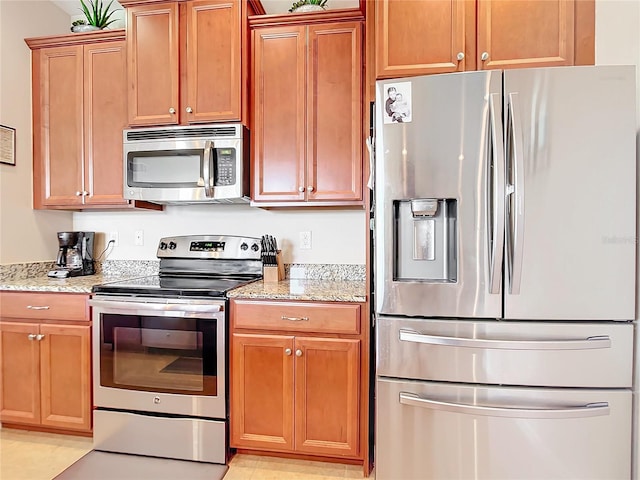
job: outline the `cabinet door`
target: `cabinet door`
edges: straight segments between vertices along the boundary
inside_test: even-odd
[[[308,37],[309,49],[308,62],[307,125],[306,188],[307,200],[360,200],[362,196],[362,44],[362,27],[359,22],[308,26]]]
[[[427,0],[417,1],[395,0],[376,0],[376,24],[375,28],[376,56],[376,78],[385,78],[460,71],[465,70],[465,5],[474,3],[460,0]]]
[[[41,202],[35,201],[35,205],[54,206],[77,205],[82,204],[83,178],[82,162],[83,148],[82,98],[83,88],[83,53],[82,46],[43,48],[39,53],[39,64],[33,78],[39,72],[39,87],[40,111],[34,118],[39,118],[40,122],[34,123],[34,133],[39,136],[39,151],[34,151],[34,176],[35,184],[40,186]]]
[[[507,0],[478,0],[477,61],[478,69],[498,69],[544,66],[572,65],[574,58],[574,0],[519,1]]]
[[[126,55],[125,41],[119,41],[85,45],[84,50],[84,134],[85,188],[88,193],[84,198],[85,205],[100,204],[127,204],[123,197],[123,160],[122,133],[127,124]]]
[[[38,324],[30,323],[16,323],[2,322],[0,326],[0,421],[24,424],[40,424],[40,418],[39,342],[35,340],[35,336],[38,332]]]
[[[241,108],[241,11],[240,2],[230,2],[226,0],[196,0],[187,2],[187,73],[186,78],[187,102],[182,114],[188,123],[207,122],[226,120],[240,120]]]
[[[41,423],[46,426],[85,431],[91,431],[91,415],[92,409],[90,375],[90,326],[62,325],[55,325],[43,324],[40,328],[40,333],[44,337],[39,341],[40,347],[41,399]]]
[[[252,89],[253,121],[252,136],[253,140],[252,171],[252,201],[300,201],[305,199],[305,122],[306,114],[305,101],[306,83],[305,74],[306,54],[305,39],[306,29],[302,26],[257,29],[252,32],[253,55],[252,72]]]
[[[312,338],[295,338],[295,426],[295,448],[298,453],[356,456],[359,450],[359,396],[360,374],[360,340]]]
[[[293,451],[293,421],[294,417],[293,392],[294,362],[293,336],[232,334],[232,384],[230,402],[231,446],[237,448],[247,447],[281,451]]]
[[[176,1],[158,4],[144,5],[127,8],[127,51],[129,96],[128,109],[128,120],[130,125],[150,125],[177,124],[179,120],[178,113],[179,106],[178,89],[178,7]]]

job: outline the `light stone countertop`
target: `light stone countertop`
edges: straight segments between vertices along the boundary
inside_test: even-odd
[[[367,302],[366,280],[358,278],[358,270],[353,278],[348,280],[331,276],[331,271],[315,266],[306,268],[315,278],[287,279],[274,284],[265,283],[260,280],[228,292],[226,297],[233,298],[276,300],[295,300],[345,302]],[[158,273],[147,266],[137,269],[129,262],[126,268],[113,268],[93,275],[73,277],[62,279],[48,278],[47,273],[52,264],[31,264],[26,267],[16,265],[11,271],[0,276],[0,290],[12,291],[72,293],[90,294],[93,286],[105,283],[137,278]],[[339,274],[344,274],[345,267],[340,267]],[[324,274],[327,278],[316,278]]]
[[[300,279],[287,279],[276,283],[266,283],[260,280],[235,289],[227,293],[228,298],[259,299],[272,300],[276,299],[345,302],[366,302],[366,282],[357,280],[334,280]]]
[[[94,285],[140,277],[140,275],[129,276],[96,274],[84,276],[70,277],[63,279],[48,278],[45,272],[28,278],[10,279],[0,280],[0,290],[11,291],[55,292],[62,293],[90,293]]]

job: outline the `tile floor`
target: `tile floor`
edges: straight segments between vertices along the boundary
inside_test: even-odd
[[[91,450],[93,440],[89,438],[33,432],[11,429],[0,429],[0,480],[51,480],[70,465]],[[358,479],[363,477],[362,466],[347,465],[248,455],[236,455],[231,461],[224,480],[321,480]]]

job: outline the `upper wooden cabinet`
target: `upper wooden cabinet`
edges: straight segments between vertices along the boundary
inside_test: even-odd
[[[124,30],[96,32],[27,39],[26,42],[32,50],[32,59],[34,208],[85,209],[97,207],[118,208],[143,205],[133,203],[123,198],[122,132],[126,125],[126,60]]]
[[[235,0],[198,0],[163,2],[125,1],[119,2],[127,8],[127,42],[129,90],[128,124],[133,126],[144,125],[186,124],[221,121],[242,121],[243,96],[247,90],[243,86],[243,56],[241,48],[246,43],[246,28],[241,20],[246,17],[246,3]]]
[[[378,0],[376,4],[375,17],[376,78],[385,78],[471,70],[590,64],[594,63],[594,2],[590,0],[542,0],[524,1],[502,0]]]
[[[362,62],[362,21],[327,21],[310,24],[263,25],[254,23],[251,18],[253,54],[252,61],[252,202],[260,206],[327,205],[363,205],[362,178],[363,129],[362,118]]]

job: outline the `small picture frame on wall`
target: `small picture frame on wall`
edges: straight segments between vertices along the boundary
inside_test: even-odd
[[[16,162],[15,137],[16,129],[11,127],[0,125],[0,163],[15,166]]]

